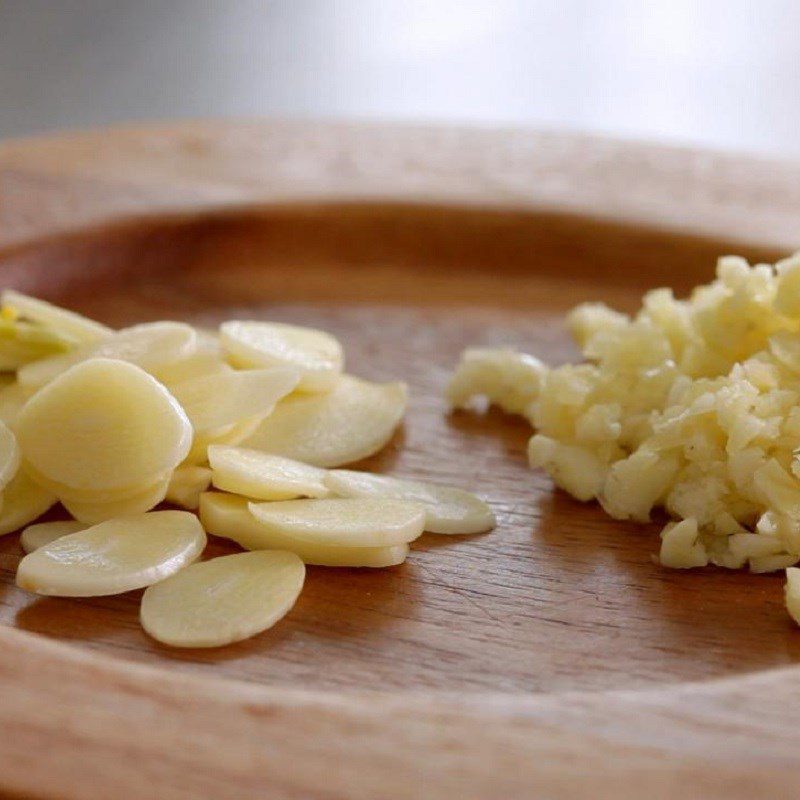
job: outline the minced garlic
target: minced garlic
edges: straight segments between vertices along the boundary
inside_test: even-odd
[[[687,300],[676,299],[668,288],[646,293],[641,310],[632,318],[599,304],[583,304],[572,311],[567,322],[586,362],[548,368],[533,356],[508,350],[467,350],[450,384],[448,396],[453,406],[466,407],[480,395],[510,412],[524,415],[537,430],[528,447],[531,466],[544,468],[559,486],[580,500],[597,499],[612,518],[647,521],[654,507],[662,507],[674,520],[663,530],[660,559],[665,566],[680,568],[714,565],[760,572],[786,568],[800,560],[800,253],[775,264],[750,266],[742,257],[721,257],[715,281],[695,289]]]

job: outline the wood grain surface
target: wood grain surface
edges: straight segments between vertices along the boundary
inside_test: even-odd
[[[575,137],[536,134],[336,125],[186,123],[0,144],[0,282],[50,297],[114,325],[168,317],[209,324],[234,316],[294,321],[324,327],[343,339],[351,371],[376,380],[404,378],[413,390],[408,420],[388,449],[361,466],[463,486],[483,493],[499,516],[495,532],[475,537],[422,537],[402,567],[376,571],[311,568],[298,606],[278,627],[247,642],[217,651],[173,651],[151,642],[137,625],[138,593],[90,600],[37,599],[14,588],[13,571],[21,555],[15,534],[0,541],[0,638],[6,654],[0,667],[0,723],[10,744],[0,750],[0,786],[10,793],[51,797],[641,797],[747,797],[800,791],[793,708],[800,697],[800,636],[783,610],[781,578],[715,571],[669,572],[652,564],[659,528],[610,521],[597,506],[575,503],[525,466],[526,423],[492,412],[484,416],[447,412],[441,390],[463,346],[513,343],[556,363],[576,356],[560,323],[564,310],[582,299],[600,299],[630,310],[646,287],[668,284],[682,290],[711,277],[715,256],[728,251],[770,260],[800,243],[800,168],[791,165]]]

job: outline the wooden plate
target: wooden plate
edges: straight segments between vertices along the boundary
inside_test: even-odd
[[[423,538],[405,566],[379,571],[310,569],[305,591],[292,614],[271,632],[221,651],[172,651],[155,645],[138,627],[138,594],[92,600],[34,599],[12,585],[20,552],[16,535],[1,541],[0,716],[0,786],[8,794],[51,797],[504,798],[527,796],[589,798],[790,796],[800,785],[796,772],[800,742],[794,711],[800,692],[800,636],[782,608],[782,578],[715,571],[668,572],[652,564],[658,528],[613,522],[595,506],[575,503],[524,464],[528,426],[514,418],[447,413],[441,391],[462,347],[471,344],[515,343],[555,363],[576,356],[560,323],[565,309],[582,299],[601,299],[631,310],[646,287],[669,284],[682,291],[711,277],[716,256],[727,251],[772,260],[800,242],[800,168],[785,164],[560,135],[335,125],[196,123],[106,131],[0,145],[0,273],[2,283],[51,298],[114,325],[164,317],[210,323],[232,316],[261,317],[319,325],[342,337],[352,371],[376,380],[403,377],[413,389],[406,426],[387,450],[363,465],[477,489],[491,501],[500,519],[497,531],[481,537]]]

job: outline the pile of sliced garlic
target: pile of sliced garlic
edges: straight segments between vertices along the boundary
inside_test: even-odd
[[[139,613],[144,630],[160,642],[177,647],[213,647],[240,641],[269,628],[291,610],[303,587],[306,563],[334,567],[387,567],[403,563],[411,545],[424,531],[444,534],[485,532],[494,526],[493,514],[483,501],[463,490],[337,468],[375,454],[389,442],[404,415],[408,393],[403,383],[375,384],[343,373],[344,354],[338,341],[325,332],[279,323],[228,320],[215,333],[172,321],[146,323],[116,331],[67,310],[10,290],[0,297],[0,370],[5,372],[0,394],[0,535],[23,528],[20,544],[26,553],[17,570],[17,585],[40,595],[87,597],[145,589]],[[201,561],[207,533],[232,540],[248,552]],[[73,517],[68,520],[34,522],[58,502]],[[183,510],[153,510],[164,501]]]

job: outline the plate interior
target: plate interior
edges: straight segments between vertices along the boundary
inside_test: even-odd
[[[276,685],[329,688],[543,691],[629,687],[716,677],[795,662],[800,656],[800,640],[783,609],[781,576],[747,575],[711,569],[687,572],[665,571],[653,563],[659,526],[615,522],[593,504],[581,504],[552,489],[548,477],[525,466],[526,422],[491,411],[484,415],[448,412],[441,393],[461,350],[468,345],[516,345],[556,364],[577,357],[562,325],[563,313],[576,302],[594,298],[631,311],[646,288],[672,284],[680,293],[712,276],[715,256],[741,246],[578,217],[474,208],[356,204],[258,207],[184,217],[140,219],[34,243],[0,254],[0,282],[53,299],[115,326],[165,317],[212,325],[226,318],[275,319],[326,328],[344,341],[349,371],[374,380],[405,379],[412,391],[406,424],[385,451],[357,466],[465,487],[485,496],[497,512],[499,527],[490,534],[468,537],[422,537],[404,566],[376,571],[311,567],[298,605],[279,626],[249,641],[219,650],[172,651],[151,641],[137,624],[140,593],[88,600],[38,599],[15,588],[12,573],[22,554],[15,534],[0,540],[0,621],[17,627],[127,658]],[[778,254],[744,249],[743,254],[757,260]],[[216,539],[210,552],[221,553],[234,549]]]

